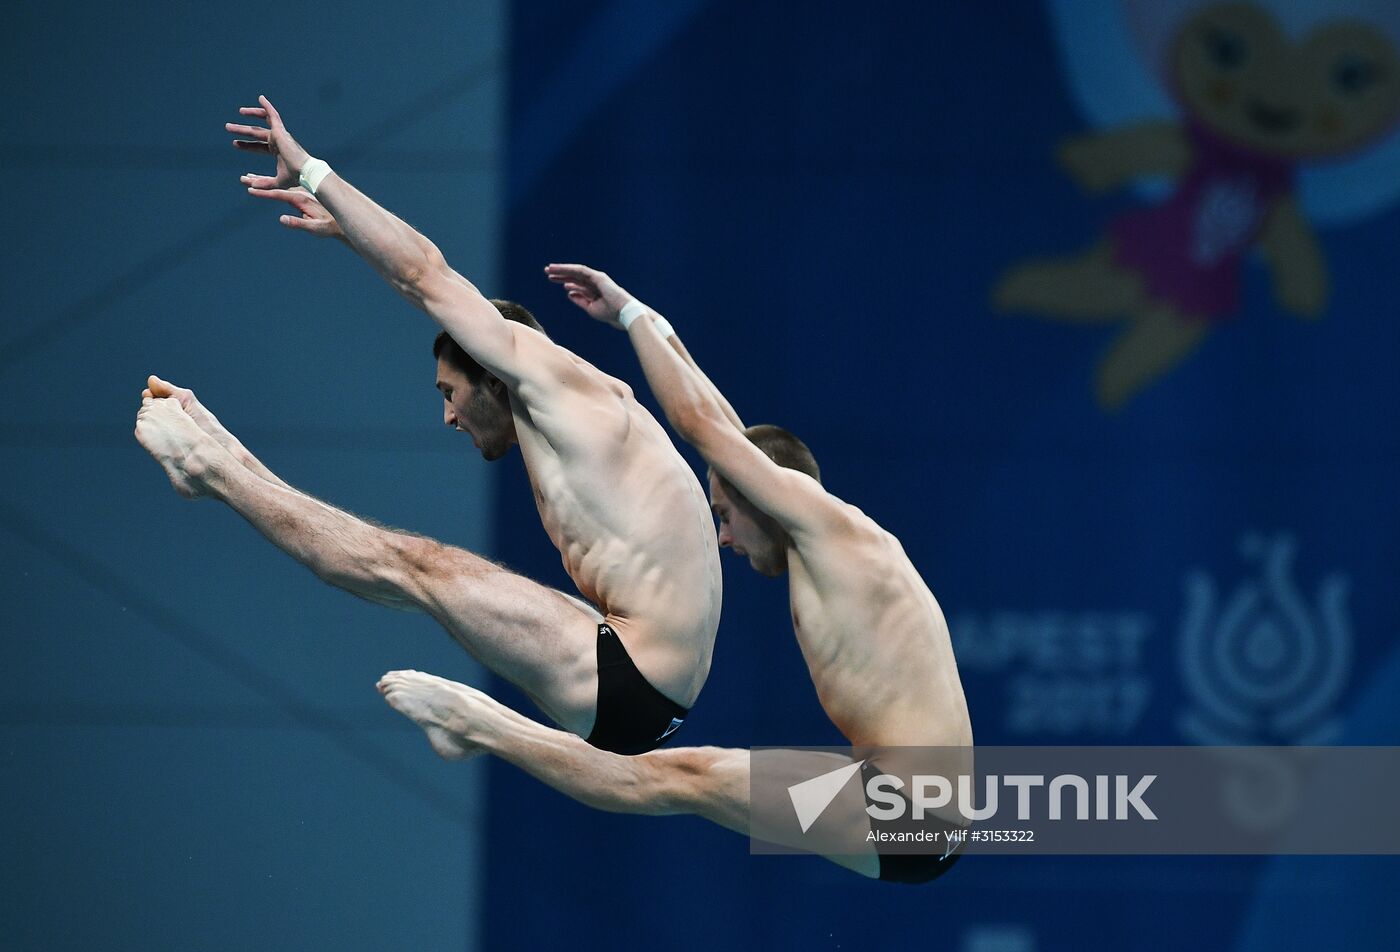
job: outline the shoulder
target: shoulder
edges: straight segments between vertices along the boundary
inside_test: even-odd
[[[811,524],[817,536],[829,542],[849,545],[874,547],[898,542],[858,507],[842,499],[829,491],[820,483],[805,474],[787,470],[797,481],[810,487],[812,491],[809,500],[813,509]]]
[[[891,579],[900,574],[903,567],[909,565],[909,560],[900,540],[859,508],[827,493],[827,504],[822,507],[821,517],[812,521],[810,530],[800,537],[793,535],[799,549],[811,562],[838,563],[862,576],[882,577]]]
[[[531,397],[567,390],[573,395],[603,397],[616,394],[616,387],[620,382],[599,370],[585,360],[534,329],[520,325],[513,325],[516,351],[525,361],[530,369],[521,375],[520,395],[528,403]]]

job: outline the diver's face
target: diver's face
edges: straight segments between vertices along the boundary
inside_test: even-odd
[[[752,568],[765,576],[776,577],[783,574],[787,567],[786,547],[775,531],[776,525],[762,515],[742,496],[722,482],[716,474],[711,473],[709,480],[712,509],[718,520],[718,543],[721,548],[731,548],[736,554],[746,556]]]
[[[1172,67],[1176,86],[1192,113],[1230,140],[1269,153],[1292,157],[1340,154],[1356,148],[1387,130],[1400,112],[1400,55],[1382,32],[1360,21],[1340,20],[1317,27],[1297,44],[1290,41],[1272,15],[1250,3],[1225,3],[1209,6],[1186,23],[1177,38]]]
[[[439,358],[437,368],[436,386],[443,398],[444,423],[461,432],[467,433],[486,461],[495,460],[504,456],[514,441],[514,424],[504,387],[498,379],[487,373],[474,385],[462,371]]]

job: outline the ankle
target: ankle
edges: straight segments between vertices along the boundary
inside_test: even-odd
[[[187,479],[203,491],[219,496],[225,480],[225,462],[229,459],[228,454],[215,444],[201,442],[189,450],[182,462],[181,468]]]

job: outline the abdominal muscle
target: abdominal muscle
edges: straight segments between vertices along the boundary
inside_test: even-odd
[[[900,549],[867,543],[851,551],[825,551],[830,570],[789,557],[790,586],[795,630],[821,704],[835,726],[856,746],[918,746],[969,743],[962,726],[966,721],[966,704],[941,609]]]
[[[617,632],[638,668],[659,691],[685,707],[692,703],[707,675],[720,606],[720,569],[714,528],[700,484],[654,419],[631,400],[632,418],[613,447],[587,451],[574,460],[561,457],[526,417],[517,416],[517,432],[543,526],[560,553],[563,565],[583,597],[595,605]]]

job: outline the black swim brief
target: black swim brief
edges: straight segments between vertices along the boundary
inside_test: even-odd
[[[901,817],[886,821],[870,818],[871,831],[878,837],[882,834],[932,834],[935,838],[929,845],[930,853],[893,852],[890,844],[882,847],[880,841],[875,841],[879,862],[879,880],[912,884],[923,884],[942,876],[956,863],[962,854],[963,833],[966,829],[926,812],[923,819],[914,821],[912,804],[902,791],[896,791],[905,802]],[[882,772],[877,766],[867,762],[862,767],[862,789],[868,791],[868,781]],[[866,792],[867,806],[876,806]]]
[[[595,725],[586,742],[601,749],[624,755],[641,754],[656,748],[681,726],[689,711],[667,698],[648,682],[636,667],[615,631],[606,622],[598,625],[597,655],[598,665],[598,697]]]

